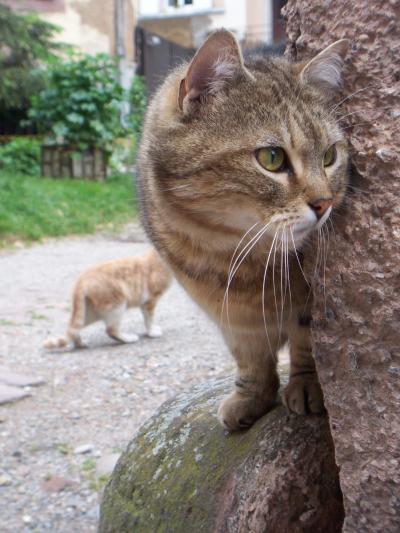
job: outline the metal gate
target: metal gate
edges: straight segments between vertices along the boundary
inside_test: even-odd
[[[169,71],[174,67],[185,61],[189,60],[195,54],[195,49],[190,49],[182,47],[163,38],[153,33],[146,31],[141,28],[137,27],[135,33],[136,52],[137,56],[136,58],[138,66],[137,73],[145,76],[148,95],[151,95],[154,91],[164,80]]]

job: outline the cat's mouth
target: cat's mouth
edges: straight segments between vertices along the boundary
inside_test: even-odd
[[[279,221],[275,229],[278,238],[287,242],[288,249],[294,249],[301,245],[303,242],[313,231],[321,229],[328,219],[332,211],[332,207],[329,207],[323,215],[319,219],[314,213],[307,211],[299,217],[299,219],[290,223],[287,221]]]
[[[328,219],[332,211],[332,207],[331,205],[317,222],[315,228],[319,230]]]

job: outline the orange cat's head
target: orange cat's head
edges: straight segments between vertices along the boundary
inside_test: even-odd
[[[291,64],[283,59],[254,56],[244,60],[238,43],[230,32],[219,30],[210,36],[188,65],[181,66],[171,74],[157,93],[150,107],[143,138],[140,162],[142,177],[142,194],[162,197],[162,206],[168,206],[170,213],[179,213],[179,223],[186,219],[189,224],[234,238],[256,225],[271,240],[279,231],[287,236],[288,248],[299,247],[310,232],[325,222],[332,210],[341,203],[347,186],[349,163],[347,143],[336,119],[332,96],[341,85],[341,72],[347,48],[347,40],[338,41],[324,50],[310,61],[302,64]]]

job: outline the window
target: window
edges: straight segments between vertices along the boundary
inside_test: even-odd
[[[170,7],[174,7],[176,8],[181,7],[185,5],[191,5],[193,4],[193,0],[168,0],[168,4]]]

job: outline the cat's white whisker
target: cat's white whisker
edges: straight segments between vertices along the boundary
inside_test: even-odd
[[[292,228],[289,228],[290,230],[293,247],[298,264],[301,271],[304,279],[306,282],[309,287],[310,285],[310,284],[305,274],[303,269],[299,258],[298,255],[294,239]]]
[[[268,269],[269,262],[271,255],[277,236],[278,229],[276,231],[271,244],[266,263],[264,271],[262,290],[262,309],[264,325],[267,338],[270,350],[272,356],[275,357],[275,353],[273,351],[270,341],[269,337],[265,311],[265,292],[266,280]]]
[[[260,223],[258,222],[257,222],[251,226],[243,235],[237,245],[232,255],[228,270],[228,276],[229,278],[229,273],[231,270],[231,268],[235,258],[235,255],[240,246],[249,233]]]
[[[288,286],[289,293],[290,309],[290,313],[292,313],[292,298],[290,280],[290,272],[289,251],[289,246],[288,235],[286,232],[285,236],[286,244],[286,260],[287,270],[286,275]],[[291,229],[289,225],[288,228],[291,232]]]
[[[368,195],[370,195],[370,191],[354,186],[351,184],[347,184],[347,188],[351,189],[352,190],[357,193]]]
[[[192,188],[192,184],[188,183],[189,184],[183,184],[175,186],[176,187],[166,188],[162,189],[163,192],[168,192],[172,191],[185,189]]]
[[[231,329],[229,317],[229,289],[232,281],[236,273],[240,267],[243,262],[265,233],[271,222],[270,222],[264,226],[250,241],[244,248],[236,259],[234,264],[232,268],[232,273],[229,275],[228,273],[228,279],[226,291],[225,291],[227,303],[227,320],[229,329]],[[247,250],[240,260],[238,265],[237,262],[240,256],[247,247]]]
[[[342,115],[338,115],[337,118],[338,121],[342,120],[346,118],[355,114],[360,113],[360,110],[358,110]]]
[[[336,232],[334,226],[334,224],[332,218],[329,218],[327,222],[331,223],[330,224],[330,226],[332,231],[332,235],[335,242],[337,242]]]
[[[348,125],[348,126],[340,128],[343,130],[341,131],[344,131],[353,127],[363,126],[366,125],[370,125],[370,124],[375,122],[375,120],[373,118],[372,120],[358,123],[353,123]]]
[[[249,233],[260,223],[257,222],[251,226],[243,235],[239,241],[234,251],[228,268],[227,281],[227,286],[224,295],[223,302],[221,307],[221,311],[220,322],[222,323],[223,314],[225,305],[227,303],[229,287],[231,279],[232,266],[234,261],[235,255],[240,246]],[[229,324],[228,303],[227,305],[227,319]]]
[[[246,254],[247,256],[247,251],[250,246],[253,247],[252,243],[256,240],[257,241],[258,241],[272,222],[273,221],[271,221],[262,227],[255,236],[253,236],[251,240],[243,247],[241,251],[236,258],[234,263],[231,269],[232,273],[230,277],[228,278],[231,280],[235,274],[242,263],[243,253],[245,258]],[[239,265],[237,265],[239,259],[240,261]]]
[[[326,227],[322,227],[324,238],[324,255],[323,276],[324,298],[325,316],[326,314],[326,268],[327,258],[329,243],[329,233],[327,228]]]
[[[285,295],[283,289],[284,264],[284,252],[283,239],[286,226],[286,223],[284,223],[281,233],[280,240],[280,250],[281,254],[280,267],[280,278],[281,304],[279,328],[279,333],[278,337],[280,342],[282,332],[283,324],[283,315],[285,300]]]
[[[320,251],[321,246],[320,245],[320,236],[321,230],[322,229],[318,228],[317,239],[317,254],[316,258],[314,271],[313,276],[313,280],[315,280],[319,271]]]
[[[275,276],[275,266],[276,256],[277,242],[276,240],[274,248],[273,263],[272,273],[273,285],[274,299],[275,305],[275,309],[277,324],[278,326],[278,315],[279,317],[278,309],[278,305],[276,295]],[[279,229],[279,227],[278,226],[277,233]]]
[[[331,114],[332,113],[341,105],[346,101],[351,98],[360,93],[372,87],[374,87],[375,84],[370,84],[356,91],[347,96],[340,101],[334,106],[330,109]]]

